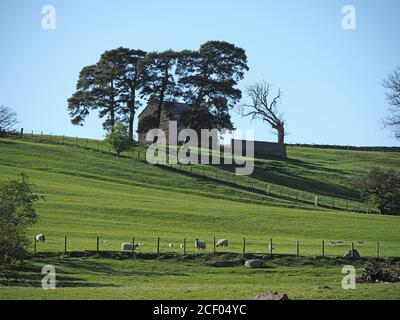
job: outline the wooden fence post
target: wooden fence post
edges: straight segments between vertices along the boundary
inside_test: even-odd
[[[65,234],[64,241],[64,253],[68,252],[67,251],[67,237]]]
[[[354,242],[352,242],[351,247],[351,257],[354,258]]]
[[[132,239],[132,252],[131,253],[133,257],[134,252],[135,240],[134,236]]]
[[[246,253],[246,240],[247,239],[243,238],[243,255],[247,254]]]
[[[270,255],[273,255],[273,242],[271,237],[270,241],[269,246]]]
[[[213,252],[216,253],[216,239],[214,236],[213,243]]]
[[[322,258],[326,257],[325,256],[325,242],[326,241],[322,240]]]
[[[186,255],[186,238],[184,239],[183,250],[183,254]]]
[[[85,144],[85,149],[87,149],[88,145],[88,139],[86,139]]]
[[[42,142],[43,136],[43,132],[41,132],[40,137],[40,142]]]
[[[22,128],[21,127],[20,136],[22,139],[23,137],[24,129]]]
[[[297,241],[296,244],[296,252],[298,258],[300,256],[299,245],[299,241]]]
[[[36,236],[34,239],[34,254],[38,253],[37,252],[37,248],[36,245],[37,247]]]
[[[160,251],[160,239],[158,236],[157,241],[157,255],[159,255]]]
[[[98,254],[99,250],[99,236],[97,236],[96,240],[97,238],[97,242],[96,251]]]

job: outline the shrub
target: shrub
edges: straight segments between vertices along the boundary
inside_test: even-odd
[[[357,278],[357,282],[362,283],[390,282],[400,282],[400,267],[397,265],[393,265],[389,263],[380,263],[376,261],[367,261],[364,267],[364,271],[363,275]]]
[[[26,231],[29,226],[36,222],[37,218],[37,212],[33,205],[42,198],[32,192],[32,187],[27,176],[22,174],[20,180],[11,180],[0,183],[0,265],[10,264],[22,260],[26,253],[26,248],[29,243],[26,236]]]
[[[373,168],[366,173],[356,178],[356,186],[360,189],[362,197],[372,206],[376,206],[381,214],[400,214],[400,174],[396,171],[392,169],[387,170],[378,168]]]
[[[130,140],[127,130],[125,126],[121,124],[116,124],[111,132],[107,135],[106,140],[116,152],[118,157],[119,156],[121,152],[128,150],[132,145],[133,141]]]

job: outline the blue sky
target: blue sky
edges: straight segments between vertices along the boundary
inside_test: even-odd
[[[84,127],[71,126],[66,108],[66,100],[74,91],[79,71],[83,66],[95,63],[103,51],[121,46],[149,51],[171,49],[195,49],[208,40],[226,40],[244,48],[247,52],[250,70],[240,85],[240,89],[264,79],[283,91],[282,107],[287,123],[287,142],[364,145],[399,145],[390,132],[381,128],[380,119],[387,114],[387,106],[381,82],[400,62],[400,43],[397,38],[400,27],[400,2],[396,0],[347,0],[343,1],[303,0],[264,1],[250,0],[159,1],[51,0],[1,0],[0,5],[0,103],[14,108],[19,116],[21,126],[30,131],[91,137],[102,137],[104,133],[97,115],[93,114]],[[243,119],[232,111],[236,128],[254,128],[256,140],[276,140],[264,123]],[[352,4],[357,10],[357,30],[346,31],[341,28],[342,6]],[[42,5],[54,5],[56,12],[56,30],[48,31],[41,27]]]

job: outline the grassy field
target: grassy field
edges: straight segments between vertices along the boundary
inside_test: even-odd
[[[400,284],[357,284],[357,290],[343,290],[341,286],[342,274],[340,269],[349,262],[325,259],[284,257],[276,257],[268,260],[264,269],[248,269],[242,266],[220,268],[212,265],[212,261],[225,260],[227,256],[200,255],[186,259],[172,257],[159,260],[142,258],[119,260],[113,259],[40,256],[30,261],[29,265],[5,277],[0,278],[0,297],[11,299],[176,299],[203,299],[207,300],[250,299],[264,292],[277,291],[284,292],[292,299],[400,299]],[[41,280],[40,270],[44,264],[55,265],[57,272],[57,290],[44,290],[37,287]],[[356,271],[361,274],[361,263],[355,263]]]
[[[186,238],[188,242],[188,253],[195,253],[193,243],[195,238],[204,239],[208,244],[207,252],[212,252],[213,238],[228,238],[231,246],[225,252],[242,253],[243,238],[246,238],[246,253],[267,254],[269,241],[272,237],[275,254],[295,254],[296,242],[300,241],[300,253],[309,257],[321,255],[321,241],[326,240],[325,256],[342,256],[354,241],[362,256],[375,256],[378,240],[382,256],[400,256],[400,217],[362,214],[324,208],[315,208],[311,202],[295,196],[266,195],[265,188],[269,184],[274,188],[286,188],[300,191],[308,195],[319,194],[330,200],[355,203],[359,200],[357,192],[351,188],[350,180],[357,171],[376,165],[391,167],[400,164],[400,154],[394,153],[325,150],[292,147],[288,149],[289,160],[257,158],[255,174],[245,180],[230,183],[211,178],[215,173],[219,178],[232,169],[221,166],[195,166],[193,176],[186,169],[182,172],[174,168],[150,166],[129,153],[119,159],[105,150],[97,150],[95,141],[88,150],[67,145],[38,143],[25,139],[0,139],[0,180],[15,178],[22,172],[29,175],[37,191],[46,196],[46,200],[37,206],[41,217],[28,233],[31,238],[38,233],[46,233],[46,243],[36,246],[39,253],[62,252],[64,248],[64,236],[68,237],[68,251],[96,250],[96,236],[100,237],[100,251],[118,251],[122,242],[128,242],[134,237],[136,243],[143,243],[142,253],[154,253],[160,236],[160,253],[169,253],[168,243],[174,243],[176,252],[180,253],[179,245]],[[211,258],[197,261],[162,260],[79,258],[46,255],[28,261],[26,266],[14,275],[2,275],[0,290],[0,298],[152,298],[197,298],[204,299],[227,298],[247,298],[269,290],[286,291],[294,298],[399,298],[399,285],[360,285],[360,289],[350,293],[340,290],[341,266],[333,262],[327,265],[312,261],[286,263],[278,260],[271,262],[271,269],[247,270],[240,266],[231,268],[216,268],[207,264]],[[48,294],[40,289],[40,269],[44,263],[55,264],[65,285]],[[328,240],[344,240],[344,247],[329,247]],[[314,290],[319,283],[326,283],[332,290]],[[360,240],[366,242],[362,247],[356,243]]]

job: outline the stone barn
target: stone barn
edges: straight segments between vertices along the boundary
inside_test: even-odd
[[[178,131],[185,129],[180,120],[183,113],[189,110],[191,105],[183,103],[175,102],[164,102],[162,106],[160,120],[160,124],[159,129],[161,129],[165,132],[167,141],[169,136],[169,121],[177,121]],[[138,115],[138,134],[140,143],[151,143],[146,141],[146,135],[149,130],[153,128],[158,128],[158,124],[157,124],[155,119],[157,115],[158,103],[154,102],[155,103],[149,103],[142,112]]]

